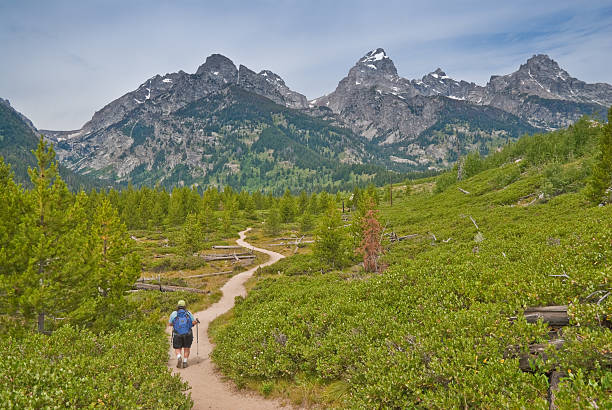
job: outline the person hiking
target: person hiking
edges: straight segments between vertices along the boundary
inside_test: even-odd
[[[190,350],[193,340],[193,336],[192,327],[200,321],[195,319],[192,313],[186,309],[186,304],[184,300],[179,300],[177,304],[177,310],[173,311],[170,316],[168,325],[173,326],[172,337],[172,341],[173,347],[177,356],[177,368],[186,368],[188,365],[188,359],[190,354]]]

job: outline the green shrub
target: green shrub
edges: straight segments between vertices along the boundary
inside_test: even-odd
[[[189,387],[177,376],[171,375],[166,366],[168,345],[167,336],[155,325],[129,321],[114,331],[97,335],[87,330],[66,326],[49,336],[32,333],[22,338],[4,337],[0,339],[0,353],[3,359],[0,363],[0,400],[3,408],[78,408],[104,406],[115,408],[164,408],[187,409],[193,406],[190,397],[183,394]]]

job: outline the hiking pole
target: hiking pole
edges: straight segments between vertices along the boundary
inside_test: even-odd
[[[199,323],[200,323],[199,319],[196,319],[196,353],[199,358]]]

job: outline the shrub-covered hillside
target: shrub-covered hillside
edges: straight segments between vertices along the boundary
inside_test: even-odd
[[[318,259],[290,258],[283,262],[292,276],[277,273],[278,269],[262,272],[246,299],[237,304],[232,316],[215,328],[216,349],[213,358],[223,371],[239,383],[258,387],[265,394],[291,396],[296,389],[306,391],[299,400],[313,401],[332,406],[358,408],[446,408],[469,407],[502,408],[549,408],[549,379],[554,370],[562,378],[554,400],[560,408],[612,407],[612,333],[610,329],[612,302],[612,206],[596,206],[606,195],[591,196],[598,174],[611,175],[606,166],[606,136],[612,128],[583,120],[569,129],[541,135],[528,136],[485,159],[471,154],[453,170],[438,177],[437,182],[414,183],[407,194],[393,200],[393,206],[381,202],[381,218],[387,232],[409,237],[401,241],[385,242],[387,270],[380,274],[369,274],[356,267],[339,270],[311,268]],[[526,308],[568,304],[570,325],[554,329],[542,321],[528,324],[523,313]],[[546,361],[542,355],[521,367],[519,357],[535,343],[547,344],[551,338],[562,341],[562,349],[548,348]]]

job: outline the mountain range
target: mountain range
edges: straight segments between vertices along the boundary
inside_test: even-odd
[[[440,68],[418,79],[409,80],[398,75],[395,65],[383,49],[378,48],[361,57],[330,94],[308,101],[305,96],[289,88],[281,77],[267,69],[257,73],[219,54],[213,54],[192,74],[181,72],[153,76],[135,89],[104,106],[79,131],[40,131],[54,143],[61,163],[76,172],[114,182],[154,185],[226,184],[247,189],[277,188],[312,189],[317,186],[330,188],[370,179],[387,168],[402,172],[436,170],[449,166],[460,156],[475,150],[485,153],[525,133],[541,132],[568,126],[583,115],[604,114],[612,102],[612,86],[604,83],[589,84],[572,77],[547,55],[533,55],[512,74],[492,77],[485,86],[451,78]]]

